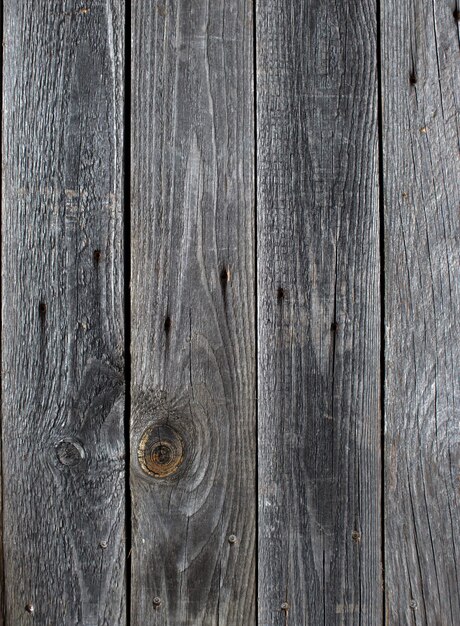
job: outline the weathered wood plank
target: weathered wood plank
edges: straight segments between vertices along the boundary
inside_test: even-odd
[[[380,336],[376,9],[374,0],[348,0],[335,4],[323,1],[266,0],[257,5],[258,242],[259,352],[259,620],[264,626],[287,624],[380,624],[382,616],[380,514],[380,430],[379,383]]]
[[[141,0],[132,6],[132,150],[132,388],[131,471],[133,518],[132,577],[132,624],[184,625],[255,624],[255,406],[253,132],[252,5],[242,0],[172,0],[166,3]]]
[[[386,327],[385,456],[386,475],[385,504],[386,605],[389,624],[429,624],[446,626],[460,624],[460,594],[458,572],[460,568],[459,465],[460,423],[459,416],[460,379],[458,374],[460,293],[459,286],[460,223],[459,219],[460,175],[458,144],[460,80],[458,26],[453,13],[455,3],[438,0],[431,2],[390,0],[382,4],[385,218],[385,323]]]
[[[4,490],[4,533],[6,574],[6,624],[14,626],[33,623],[94,626],[125,623],[125,590],[123,381],[122,138],[123,3],[118,0],[92,0],[85,4],[76,1],[14,0],[4,3],[3,183],[2,242],[3,283],[2,290],[2,419]]]

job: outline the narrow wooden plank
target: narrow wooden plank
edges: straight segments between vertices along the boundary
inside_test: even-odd
[[[376,8],[374,0],[348,0],[334,4],[321,0],[267,0],[258,4],[257,35],[258,218],[259,368],[259,620],[263,626],[289,624],[380,624],[382,617],[380,514],[380,423],[379,390],[380,335]]]
[[[4,3],[4,35],[2,277],[2,418],[4,493],[4,532],[6,575],[6,625],[16,626],[31,623],[93,626],[125,623],[124,546],[123,322],[122,201],[122,100],[123,2],[116,0],[50,2],[46,0],[13,0]]]
[[[460,624],[460,594],[458,573],[460,569],[459,464],[460,423],[459,416],[460,379],[458,374],[460,293],[459,288],[460,223],[459,219],[460,175],[458,145],[460,83],[458,13],[454,15],[455,3],[437,0],[431,2],[390,0],[382,4],[385,215],[386,369],[385,411],[386,421],[385,450],[386,484],[385,489],[386,599],[388,624],[433,624],[445,626]]]
[[[132,392],[131,467],[133,519],[132,582],[132,624],[184,625],[255,624],[255,407],[253,135],[252,5],[244,0],[172,0],[166,3],[141,0],[132,6],[132,285]]]
[[[5,625],[5,579],[4,556],[3,534],[4,536],[3,522],[0,526],[0,624],[3,626]],[[4,520],[3,519],[3,482],[1,464],[1,448],[0,451],[0,479],[1,483],[0,494],[1,501],[0,502],[0,519]],[[1,440],[0,442],[0,448],[1,446]]]

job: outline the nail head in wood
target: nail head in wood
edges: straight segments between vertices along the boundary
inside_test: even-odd
[[[359,543],[361,540],[361,536],[360,532],[355,530],[355,531],[352,532],[352,538],[355,543]]]
[[[153,599],[153,603],[155,607],[159,607],[161,604],[161,598],[157,597],[154,597]]]
[[[33,604],[29,603],[25,606],[26,613],[27,611],[30,614],[34,614],[35,609]]]
[[[229,543],[231,544],[235,544],[237,540],[237,537],[233,534],[231,534],[228,538]]]

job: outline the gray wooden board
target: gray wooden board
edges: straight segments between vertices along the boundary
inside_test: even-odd
[[[258,2],[256,38],[257,42],[258,319],[259,493],[259,621],[260,625],[380,624],[382,620],[380,482],[380,326],[376,7],[374,0],[348,0],[334,4],[324,1],[267,0]]]
[[[255,406],[253,128],[252,3],[241,0],[172,0],[165,3],[142,0],[132,5],[131,225],[132,389],[131,447],[132,529],[132,624],[179,625],[255,624]]]
[[[10,0],[4,3],[3,96],[2,297],[2,412],[6,625],[34,625],[111,625],[125,623],[124,450],[123,415],[123,304],[122,221],[123,5],[119,0],[89,1]]]
[[[253,5],[240,0],[139,1],[132,5],[131,283],[132,345],[131,485],[132,489],[131,620],[132,625],[379,625],[383,622],[381,560],[380,369],[381,331],[377,124],[377,17],[381,28],[385,255],[385,404],[384,535],[386,623],[452,626],[460,624],[458,447],[459,225],[458,103],[460,91],[458,12],[450,1],[384,2],[349,0],[334,6],[323,1],[266,0],[257,6],[257,75],[253,76]],[[12,1],[4,3],[2,178],[2,440],[5,625],[47,624],[122,625],[126,623],[125,548],[123,257],[123,5],[119,0]],[[259,606],[256,618],[256,364],[259,383]],[[254,83],[257,87],[258,301],[255,307]]]
[[[386,351],[385,416],[385,542],[386,604],[389,624],[456,625],[460,623],[460,594],[458,572],[460,568],[459,461],[460,428],[459,325],[460,296],[459,285],[460,225],[459,109],[460,77],[458,26],[453,14],[455,3],[437,0],[431,2],[390,0],[382,4],[383,112],[385,215],[385,305]]]

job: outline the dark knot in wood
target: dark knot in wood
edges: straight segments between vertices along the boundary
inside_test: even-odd
[[[59,461],[62,465],[70,467],[75,466],[83,460],[85,456],[85,453],[82,445],[77,441],[67,438],[59,442],[56,446],[56,454]]]
[[[167,425],[163,424],[161,425],[151,425],[145,430],[140,440],[138,448],[138,457],[140,465],[144,472],[152,476],[159,478],[163,478],[175,473],[182,463],[184,451],[182,439],[176,430]]]

